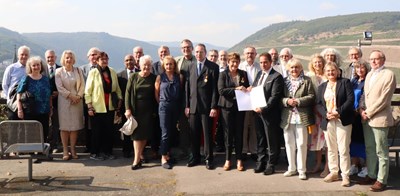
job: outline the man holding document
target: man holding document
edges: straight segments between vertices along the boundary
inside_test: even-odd
[[[272,68],[271,63],[272,62],[271,55],[267,53],[262,53],[259,58],[259,61],[261,69],[258,73],[253,84],[249,89],[251,91],[256,90],[256,87],[262,86],[266,105],[253,109],[257,114],[255,118],[256,123],[257,145],[257,152],[258,158],[254,172],[259,173],[264,172],[264,175],[269,175],[275,173],[275,165],[277,164],[280,150],[280,140],[281,130],[279,126],[281,119],[281,105],[280,103],[283,96],[284,84],[283,77],[276,71]]]

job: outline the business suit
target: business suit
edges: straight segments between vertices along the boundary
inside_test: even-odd
[[[277,164],[280,152],[281,128],[279,127],[281,119],[281,101],[283,97],[284,85],[284,81],[282,75],[276,71],[271,67],[268,75],[263,85],[264,95],[267,105],[261,108],[261,114],[256,115],[255,119],[257,139],[257,153],[258,157],[257,162],[257,168],[260,164],[263,168],[267,163],[267,168],[274,170],[274,166]],[[257,86],[262,75],[263,71],[259,71],[254,81],[253,87]],[[266,151],[268,144],[269,141],[269,157],[268,161],[266,160],[268,155]]]
[[[212,121],[211,117],[209,117],[211,109],[217,109],[218,94],[217,89],[219,70],[215,68],[219,66],[205,58],[204,64],[202,66],[201,72],[197,75],[197,66],[190,67],[189,78],[186,85],[186,108],[189,108],[189,118],[191,145],[192,158],[189,162],[200,162],[200,134],[203,129],[204,132],[204,148],[205,160],[209,162],[213,162],[213,147],[211,126]]]
[[[249,87],[249,83],[247,77],[247,73],[242,70],[237,69],[238,85],[234,82],[234,78],[232,78],[229,69],[225,69],[224,71],[220,73],[218,81],[218,89],[220,97],[219,96],[218,106],[220,106],[223,120],[223,125],[225,138],[226,160],[230,160],[232,152],[233,145],[233,141],[235,141],[235,149],[236,159],[241,160],[242,149],[243,143],[243,131],[244,117],[245,111],[238,111],[238,108],[235,93],[235,87],[240,86]]]
[[[257,153],[257,139],[255,123],[254,118],[255,120],[255,113],[252,111],[247,111],[246,110],[244,119],[243,140],[243,147],[242,152],[243,154],[247,154],[248,152],[254,155]],[[256,77],[258,72],[261,70],[260,65],[258,62],[254,62],[250,67],[249,62],[245,61],[239,65],[239,69],[246,71],[247,73],[248,78],[250,87],[253,83]],[[253,72],[250,71],[254,68]]]
[[[288,76],[288,72],[286,68],[282,65],[280,64],[275,64],[277,65],[273,65],[273,69],[278,72],[285,78]]]
[[[332,109],[336,108],[336,110],[339,115],[339,119],[334,119],[328,120],[327,115],[328,111],[325,99],[326,94],[329,93],[328,88],[332,88],[327,84],[331,81],[324,82],[318,87],[317,100],[317,109],[322,117],[321,125],[320,125],[324,132],[328,148],[328,165],[331,175],[327,175],[327,179],[330,176],[337,176],[339,171],[339,161],[340,163],[340,169],[342,173],[343,183],[349,178],[350,166],[350,148],[352,124],[354,120],[354,113],[353,109],[354,99],[354,92],[350,80],[345,78],[338,78],[336,82],[335,97],[336,102]],[[338,159],[338,153],[340,157],[340,162]]]
[[[90,152],[91,145],[92,131],[92,123],[88,115],[88,109],[84,99],[84,105],[83,103],[85,122],[85,132],[86,132],[85,136],[85,140],[86,152]],[[89,63],[79,67],[82,71],[84,77],[85,83],[86,81],[88,76],[91,69],[95,69],[97,66],[98,65],[93,65]]]
[[[57,111],[58,105],[58,95],[56,96],[52,96],[52,104],[53,104],[51,120],[51,125],[49,128],[49,137],[48,139],[50,143],[51,148],[56,148],[57,150],[57,147],[60,142],[60,136],[58,110]],[[44,71],[41,73],[49,78],[50,86],[52,93],[57,92],[57,88],[55,82],[55,77],[56,69],[60,68],[61,66],[57,64],[53,65],[53,73],[51,77],[49,71],[49,66],[47,63],[44,67]]]
[[[369,118],[368,123],[363,125],[367,157],[368,175],[371,179],[375,179],[386,186],[387,180],[389,173],[389,156],[387,140],[387,136],[389,129],[389,127],[394,125],[393,116],[392,118],[391,102],[394,91],[396,87],[396,79],[394,73],[387,68],[383,67],[381,70],[369,72],[366,77],[364,89],[365,102],[366,108],[365,112],[368,118]],[[370,166],[375,166],[378,161],[378,168]],[[376,76],[372,75],[376,74]]]
[[[352,62],[351,64],[350,62],[350,64],[346,66],[342,66],[341,68],[342,72],[342,77],[350,79],[351,79],[355,76],[353,74],[355,73],[355,69]]]
[[[126,88],[128,80],[128,74],[127,69],[125,69],[123,70],[117,74],[119,87],[120,87],[123,100],[125,99]],[[131,156],[130,153],[132,152],[133,148],[132,142],[130,136],[128,136],[124,135],[124,138],[122,146],[123,155],[127,158]],[[126,122],[126,118],[124,114],[123,113],[125,110],[125,104],[122,104],[120,110],[122,118],[122,124]],[[125,101],[122,102],[125,103]]]
[[[151,73],[156,74],[154,75],[159,75],[164,72],[164,71],[161,65],[162,63],[161,61],[157,61],[152,64],[152,68]]]

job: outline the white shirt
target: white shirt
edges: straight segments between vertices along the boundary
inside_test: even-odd
[[[370,79],[369,82],[369,86],[372,87],[374,83],[377,78],[378,73],[384,68],[384,65],[381,66],[375,70],[371,70],[372,73],[370,74],[372,74]]]
[[[129,80],[131,75],[131,70],[133,75],[134,72],[135,74],[135,69],[132,70],[126,69],[127,75],[128,76],[128,80]]]
[[[53,77],[55,75],[56,67],[55,63],[53,66],[48,64],[47,64],[49,76],[50,76],[51,70],[52,67],[53,69]]]
[[[256,76],[257,72],[256,67],[255,69],[256,62],[255,62],[251,65],[249,65],[247,61],[242,62],[239,66],[239,69],[246,71],[247,73],[248,78],[250,86],[252,85]]]
[[[260,79],[261,80],[261,77],[263,77],[262,80],[262,81],[259,81],[258,82],[258,86],[261,85],[263,86],[272,68],[272,65],[269,70],[265,71],[262,71],[262,73],[260,77]],[[264,77],[262,75],[264,74]]]

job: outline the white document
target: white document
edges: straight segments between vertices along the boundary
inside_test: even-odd
[[[267,104],[265,99],[263,86],[256,86],[258,87],[253,87],[251,91],[249,92],[244,92],[240,90],[235,90],[236,99],[238,104],[238,110],[241,111],[251,111],[259,107],[265,107]]]

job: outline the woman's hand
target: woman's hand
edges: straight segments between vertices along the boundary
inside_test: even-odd
[[[296,107],[298,105],[298,101],[296,99],[292,98],[291,98],[287,100],[287,104],[293,107]]]
[[[22,110],[18,110],[17,114],[18,116],[18,118],[23,119],[24,119],[24,114]]]
[[[95,114],[95,109],[93,107],[89,107],[88,110],[89,117],[90,116],[94,116]]]
[[[75,104],[79,103],[80,99],[81,99],[80,96],[76,95],[70,95],[69,97],[71,101],[71,104]]]
[[[128,120],[130,117],[131,116],[132,116],[131,110],[129,109],[128,108],[125,112],[125,116]]]
[[[239,86],[234,89],[236,90],[240,90],[245,92],[248,90],[243,86]]]

